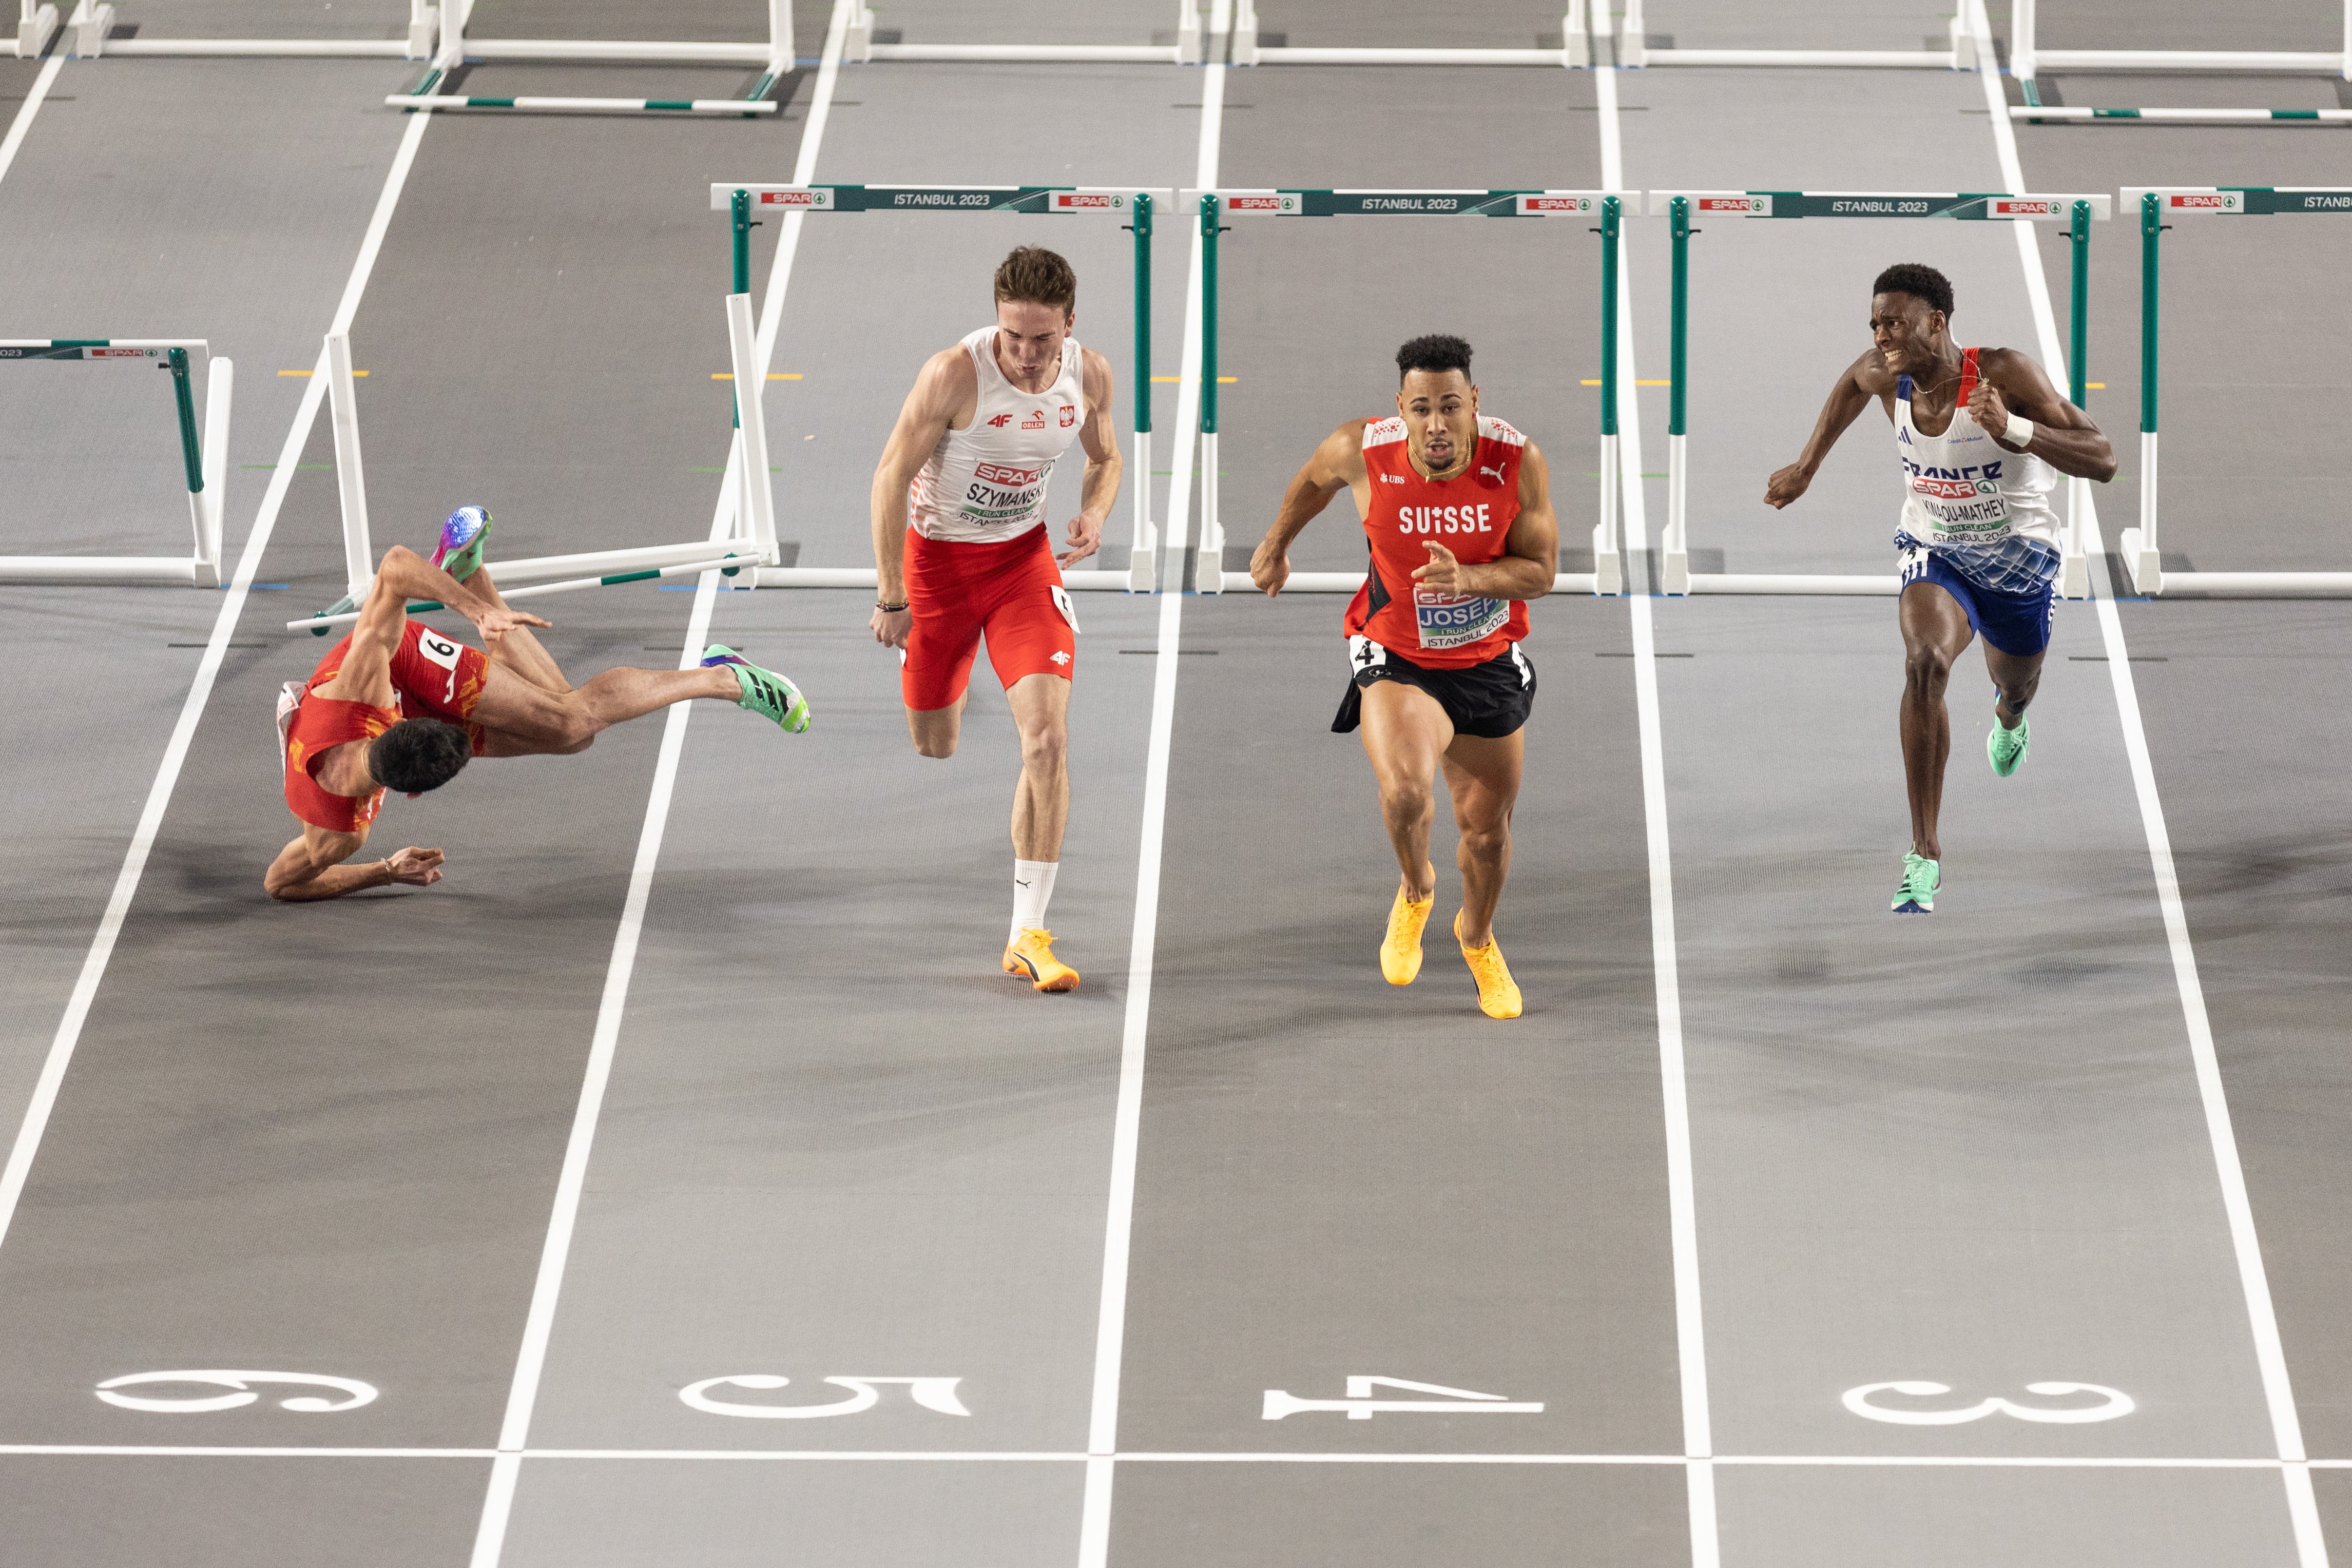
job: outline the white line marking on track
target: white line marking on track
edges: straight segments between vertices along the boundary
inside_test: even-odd
[[[2326,1568],[2328,1558],[2284,1353],[2203,994],[2112,581],[2100,592],[2097,583],[2105,579],[2105,559],[2094,508],[2086,519],[2084,548],[2099,560],[2093,591],[2204,1114],[2266,1404],[2280,1459],[2300,1568]],[[2017,193],[2028,190],[1990,41],[1989,16],[1983,0],[1973,0],[1971,17],[1979,51],[1980,75],[2003,178]],[[2044,357],[2063,383],[2066,371],[2036,240],[2027,222],[2014,225]]]
[[[23,104],[14,117],[5,138],[0,138],[0,179],[4,179],[29,131],[33,119],[43,103],[64,63],[63,55],[52,55],[39,72]]]
[[[1116,1109],[1086,1474],[1077,1552],[1079,1568],[1104,1568],[1108,1562],[1137,1164],[1177,676],[1182,593],[1168,580],[1174,568],[1163,565],[1129,983]],[[1191,246],[1167,530],[1169,561],[1180,561],[1189,530],[1202,365],[1202,249],[1196,221]],[[1219,166],[1226,66],[1214,62],[1205,68],[1195,175],[1195,188],[1213,189]],[[1218,0],[1212,17],[1212,34],[1222,37],[1229,29],[1232,0]],[[1140,474],[1137,483],[1150,485],[1151,475]]]
[[[0,1245],[4,1243],[79,1039],[133,898],[190,747],[329,384],[324,346],[310,378],[155,777],[104,912],[0,1176]],[[430,113],[420,113],[405,129],[359,250],[336,320],[344,321],[365,286]]]
[[[581,1092],[562,1165],[472,1555],[472,1568],[496,1568],[500,1561],[585,1180],[596,1128],[624,1017],[644,919],[693,704],[680,702],[668,709],[641,835],[596,1019]],[[813,177],[839,69],[853,0],[835,0],[810,115],[797,157],[793,181],[806,184]],[[762,372],[772,363],[790,267],[796,255],[802,214],[795,212],[785,220],[765,293],[766,319],[755,330],[755,349]],[[679,668],[694,668],[709,631],[719,578],[715,570],[700,576]],[[743,451],[740,432],[730,444],[728,482],[722,485],[710,535],[715,541],[730,533]]]
[[[1717,1568],[1720,1559],[1696,1213],[1696,1193],[1679,988],[1678,955],[1652,598],[1647,581],[1632,584],[1631,610],[1651,901],[1651,921],[1679,1363],[1688,1482],[1692,1568]],[[1628,235],[1621,226],[1618,322],[1620,371],[1618,414],[1624,558],[1630,568],[1637,554],[1648,570],[1649,556],[1633,328]],[[1621,189],[1624,180],[1616,69],[1596,68],[1603,189]]]

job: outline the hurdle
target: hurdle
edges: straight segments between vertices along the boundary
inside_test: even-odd
[[[1904,50],[1815,49],[1725,49],[1648,47],[1644,0],[1625,0],[1625,12],[1618,29],[1617,63],[1626,68],[1678,67],[1912,68],[1974,71],[1979,62],[1968,0],[1960,0],[1958,14],[1948,19],[1948,47]],[[1596,5],[1595,31],[1604,33],[1609,24],[1606,5]]]
[[[2352,79],[2352,0],[2345,0],[2342,33],[2334,50],[2312,51],[2039,48],[2037,0],[2012,0],[2011,74],[2026,85],[2032,100],[2032,80],[2042,72],[2182,70],[2210,72],[2331,74]],[[2112,114],[2112,118],[2151,118],[2147,110],[2136,115]]]
[[[346,57],[385,57],[424,60],[432,57],[439,9],[425,0],[410,0],[406,36],[394,39],[332,38],[242,38],[111,37],[121,7],[79,0],[71,17],[71,52],[76,57],[94,58],[108,55],[125,56]],[[20,23],[19,55],[37,54],[41,42],[27,47],[26,27]],[[29,19],[34,0],[21,0]],[[54,5],[40,8],[54,14]]]
[[[1188,586],[1203,594],[1254,588],[1248,573],[1223,570],[1218,457],[1218,256],[1223,217],[1428,216],[1600,218],[1594,231],[1602,237],[1600,449],[1600,519],[1592,529],[1593,572],[1555,574],[1553,591],[1616,595],[1622,588],[1617,449],[1617,329],[1618,238],[1625,202],[1640,203],[1636,192],[1542,190],[1397,191],[1301,189],[1281,190],[1185,190],[1198,207],[1203,247],[1202,382],[1200,407],[1202,533]],[[1354,592],[1366,580],[1363,572],[1292,572],[1285,592]]]
[[[163,583],[210,588],[221,585],[223,517],[234,365],[227,357],[211,358],[206,340],[0,340],[0,361],[155,361],[172,375],[181,455],[189,501],[194,543],[192,557],[0,557],[0,581],[81,581]],[[200,438],[191,384],[190,352],[207,354],[206,403]]]
[[[730,551],[709,559],[663,568],[606,574],[500,591],[499,598],[509,602],[594,588],[695,575],[706,570],[719,570],[724,576],[732,577],[757,564],[754,558],[746,553]],[[345,612],[331,611],[285,622],[288,631],[309,630],[315,635],[356,623],[362,613],[355,610]],[[440,601],[408,601],[404,613],[414,615],[449,608]]]
[[[2167,217],[2352,214],[2352,188],[2283,187],[2126,187],[2121,193],[2126,204],[2138,208],[2142,236],[2140,501],[2138,524],[2121,530],[2118,547],[2137,591],[2144,594],[2259,597],[2352,597],[2352,571],[2227,572],[2165,570],[2158,548],[2158,498],[2159,243]]]
[[[1255,0],[1239,0],[1231,37],[1231,63],[1235,66],[1297,65],[1532,67],[1558,68],[1584,68],[1592,63],[1586,0],[1570,0],[1561,23],[1562,45],[1559,48],[1443,47],[1345,47],[1262,45]],[[1594,9],[1600,26],[1606,28],[1609,18],[1605,4]]]
[[[778,79],[792,69],[795,57],[790,0],[765,0],[769,38],[761,43],[656,40],[470,38],[467,33],[473,0],[442,0],[440,44],[426,72],[408,92],[386,96],[385,105],[407,109],[747,116],[777,114],[780,107],[767,96]],[[467,64],[494,60],[554,62],[622,61],[696,64],[743,64],[761,68],[751,88],[740,99],[667,99],[545,96],[492,97],[435,92]]]
[[[1076,570],[1061,573],[1067,590],[1153,592],[1159,534],[1151,515],[1150,312],[1151,305],[1150,243],[1155,204],[1171,196],[1169,190],[1137,187],[800,185],[719,182],[709,186],[712,209],[730,213],[734,274],[739,290],[748,287],[750,231],[753,212],[851,213],[877,212],[1007,213],[1124,218],[1121,227],[1132,234],[1134,356],[1132,532],[1129,564],[1125,570]],[[874,587],[877,578],[873,568],[785,568],[776,565],[772,531],[766,561],[756,573],[758,586],[811,588]],[[765,385],[752,374],[746,397],[746,371],[739,364],[737,384],[746,444],[759,425],[759,403]],[[746,483],[756,495],[769,494],[772,482],[764,460],[746,465]]]
[[[844,63],[869,63],[882,61],[990,63],[1162,63],[1196,66],[1205,61],[1203,35],[1196,0],[1177,0],[1177,25],[1173,45],[1067,45],[912,44],[877,39],[874,10],[861,0],[852,10],[845,37]]]
[[[36,57],[44,51],[60,25],[57,5],[45,0],[19,0],[20,16],[18,29],[14,40],[15,55],[21,58]]]
[[[2068,223],[2073,252],[2070,400],[2081,408],[2087,395],[2087,306],[2089,223],[2111,217],[2113,199],[2104,194],[2013,195],[2003,193],[1652,191],[1648,213],[1669,217],[1672,249],[1668,516],[1662,540],[1661,591],[1671,596],[1708,593],[1832,595],[1895,595],[1901,586],[1895,574],[1694,573],[1689,570],[1687,436],[1688,245],[1693,216],[1747,219],[1888,218]],[[2067,476],[2069,503],[2058,588],[2064,598],[2088,597],[2088,571],[2083,539],[2089,515],[2087,481]]]

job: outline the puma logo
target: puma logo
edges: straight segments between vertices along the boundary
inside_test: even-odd
[[[1477,471],[1480,476],[1492,475],[1499,485],[1503,478],[1503,470],[1498,466],[1488,467],[1481,465]]]

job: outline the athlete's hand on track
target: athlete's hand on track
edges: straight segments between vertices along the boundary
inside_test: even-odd
[[[1424,548],[1430,551],[1431,559],[1411,574],[1417,584],[1436,591],[1459,594],[1468,591],[1461,564],[1450,550],[1437,542],[1423,540]]]
[[[530,626],[551,630],[551,622],[535,615],[503,608],[493,608],[481,615],[475,622],[486,643],[493,647],[499,644],[509,632],[520,626]]]
[[[911,633],[912,617],[910,610],[886,611],[877,607],[869,620],[869,626],[880,644],[902,651],[908,647]]]
[[[1787,466],[1774,473],[1769,479],[1764,498],[1765,504],[1778,509],[1791,504],[1808,490],[1811,475],[1800,464]]]
[[[394,883],[418,886],[427,886],[442,879],[443,851],[437,848],[406,847],[386,858],[385,863]]]
[[[1253,583],[1269,597],[1277,596],[1286,581],[1290,570],[1286,549],[1276,546],[1270,540],[1261,540],[1253,554],[1249,570]]]
[[[2009,445],[2003,434],[2011,412],[2001,394],[1990,382],[1980,378],[1976,383],[1967,409],[1978,427],[1986,432],[2004,450],[2015,452],[2024,449]]]
[[[1068,527],[1067,543],[1072,547],[1068,551],[1056,557],[1057,565],[1065,568],[1096,554],[1100,543],[1104,524],[1101,519],[1091,519],[1081,514],[1073,517]]]

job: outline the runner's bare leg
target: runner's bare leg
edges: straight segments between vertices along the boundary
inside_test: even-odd
[[[1069,813],[1066,716],[1072,682],[1057,674],[1034,674],[1016,681],[1006,692],[1022,741],[1023,766],[1013,801],[1011,831],[1016,859],[1057,863]]]
[[[1458,936],[1464,946],[1479,948],[1491,940],[1493,919],[1509,868],[1511,855],[1510,821],[1524,768],[1524,730],[1498,738],[1458,735],[1444,755],[1443,765],[1460,835],[1456,862],[1463,877],[1463,906]]]
[[[503,665],[534,685],[559,695],[572,690],[554,660],[527,628],[516,627],[487,652],[494,664]],[[468,584],[489,597],[500,608],[510,608],[499,594],[485,561],[468,580]]]
[[[1382,680],[1362,689],[1360,737],[1380,789],[1383,820],[1400,866],[1402,890],[1409,900],[1418,903],[1434,895],[1434,873],[1428,852],[1434,811],[1433,774],[1456,736],[1443,706],[1424,691],[1399,681]]]
[[[1975,635],[1963,609],[1951,594],[1934,583],[1915,582],[1906,587],[1899,600],[1898,618],[1906,646],[1906,677],[1899,720],[1915,852],[1932,860],[1942,859],[1937,831],[1941,791],[1950,747],[1950,724],[1945,695],[1951,666]]]

